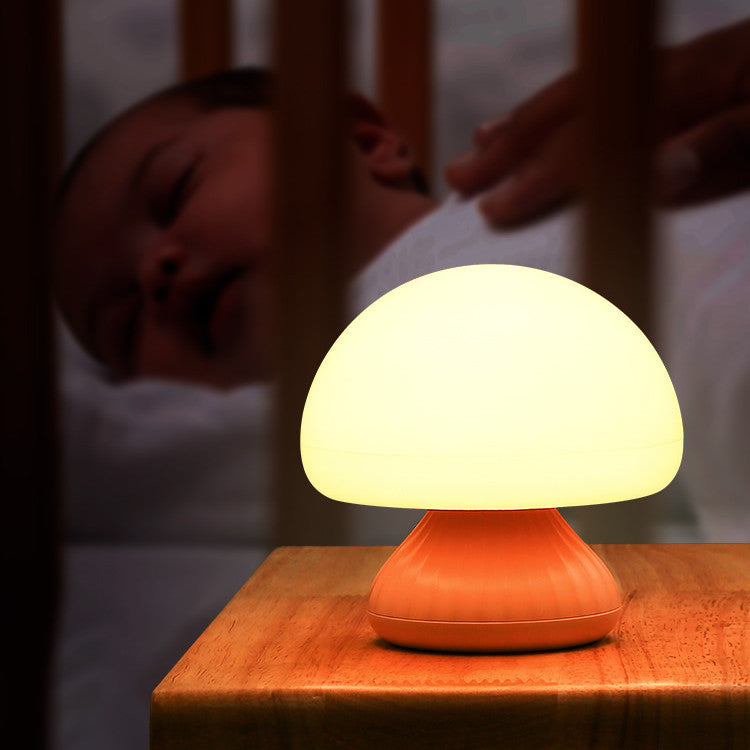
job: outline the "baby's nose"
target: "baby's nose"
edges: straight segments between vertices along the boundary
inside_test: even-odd
[[[178,247],[170,246],[157,250],[144,259],[140,269],[141,283],[145,296],[158,303],[167,302],[183,261],[182,255]]]
[[[154,287],[152,293],[153,299],[157,302],[165,302],[168,298],[171,285],[179,267],[177,262],[172,259],[165,259],[161,261],[159,271],[160,277]]]

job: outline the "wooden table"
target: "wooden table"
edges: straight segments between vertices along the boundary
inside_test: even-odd
[[[412,748],[701,748],[750,749],[750,544],[593,545],[618,578],[626,600],[619,629],[601,642],[571,650],[503,655],[467,655],[420,652],[393,647],[377,638],[367,623],[365,610],[370,581],[393,548],[377,547],[288,547],[275,550],[153,692],[151,722],[152,750],[176,749],[405,747]]]

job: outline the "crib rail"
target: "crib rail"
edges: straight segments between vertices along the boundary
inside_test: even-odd
[[[233,60],[232,27],[232,0],[213,0],[209,2],[202,0],[180,0],[178,8],[179,48],[179,68],[181,80],[188,80],[199,77],[230,67]]]
[[[291,0],[281,0],[275,4],[274,30],[275,68],[278,75],[276,93],[275,169],[275,248],[277,292],[277,353],[276,416],[273,440],[273,488],[274,540],[276,544],[341,544],[346,538],[347,505],[325,499],[309,484],[302,468],[299,446],[299,427],[306,394],[321,359],[343,326],[344,248],[347,215],[344,164],[344,92],[346,76],[345,1],[329,0],[301,4]]]
[[[376,35],[377,95],[379,104],[392,126],[403,134],[415,153],[416,164],[424,171],[428,181],[432,181],[433,68],[433,9],[431,0],[411,0],[407,4],[400,0],[380,0],[377,4]]]
[[[657,10],[654,0],[628,0],[604,3],[593,0],[579,0],[577,11],[577,44],[582,100],[585,109],[583,222],[580,251],[583,282],[623,309],[647,334],[654,335],[652,300],[653,221],[651,175],[652,117],[652,75],[657,25]]]
[[[651,175],[652,115],[652,75],[657,29],[657,3],[653,0],[577,0],[577,46],[584,124],[582,219],[579,260],[582,282],[614,303],[630,317],[653,339],[656,335],[653,305],[653,221]],[[610,504],[589,510],[589,516],[602,529],[618,529],[619,538],[649,541],[656,513],[654,502]]]
[[[0,364],[2,368],[2,392],[0,396],[0,479],[3,502],[2,569],[4,573],[2,631],[3,654],[2,701],[6,726],[16,726],[23,734],[26,747],[44,747],[48,698],[47,687],[57,606],[58,563],[57,428],[53,350],[53,324],[49,294],[49,263],[46,231],[54,182],[58,179],[61,152],[59,11],[56,2],[9,0],[0,4],[0,67],[2,79],[2,147],[3,267],[0,276]]]

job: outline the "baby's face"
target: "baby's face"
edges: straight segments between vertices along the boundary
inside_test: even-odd
[[[117,124],[92,151],[74,180],[62,208],[56,236],[56,290],[63,313],[82,345],[121,379],[143,376],[169,377],[226,387],[268,376],[270,370],[272,291],[270,260],[270,115],[263,109],[234,108],[205,113],[180,100],[147,105]]]

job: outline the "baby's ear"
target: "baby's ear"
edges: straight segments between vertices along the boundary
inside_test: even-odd
[[[398,133],[383,123],[361,120],[356,120],[352,126],[352,138],[357,149],[365,161],[373,178],[387,185],[399,187],[408,181],[415,166],[414,156],[405,139]]]

